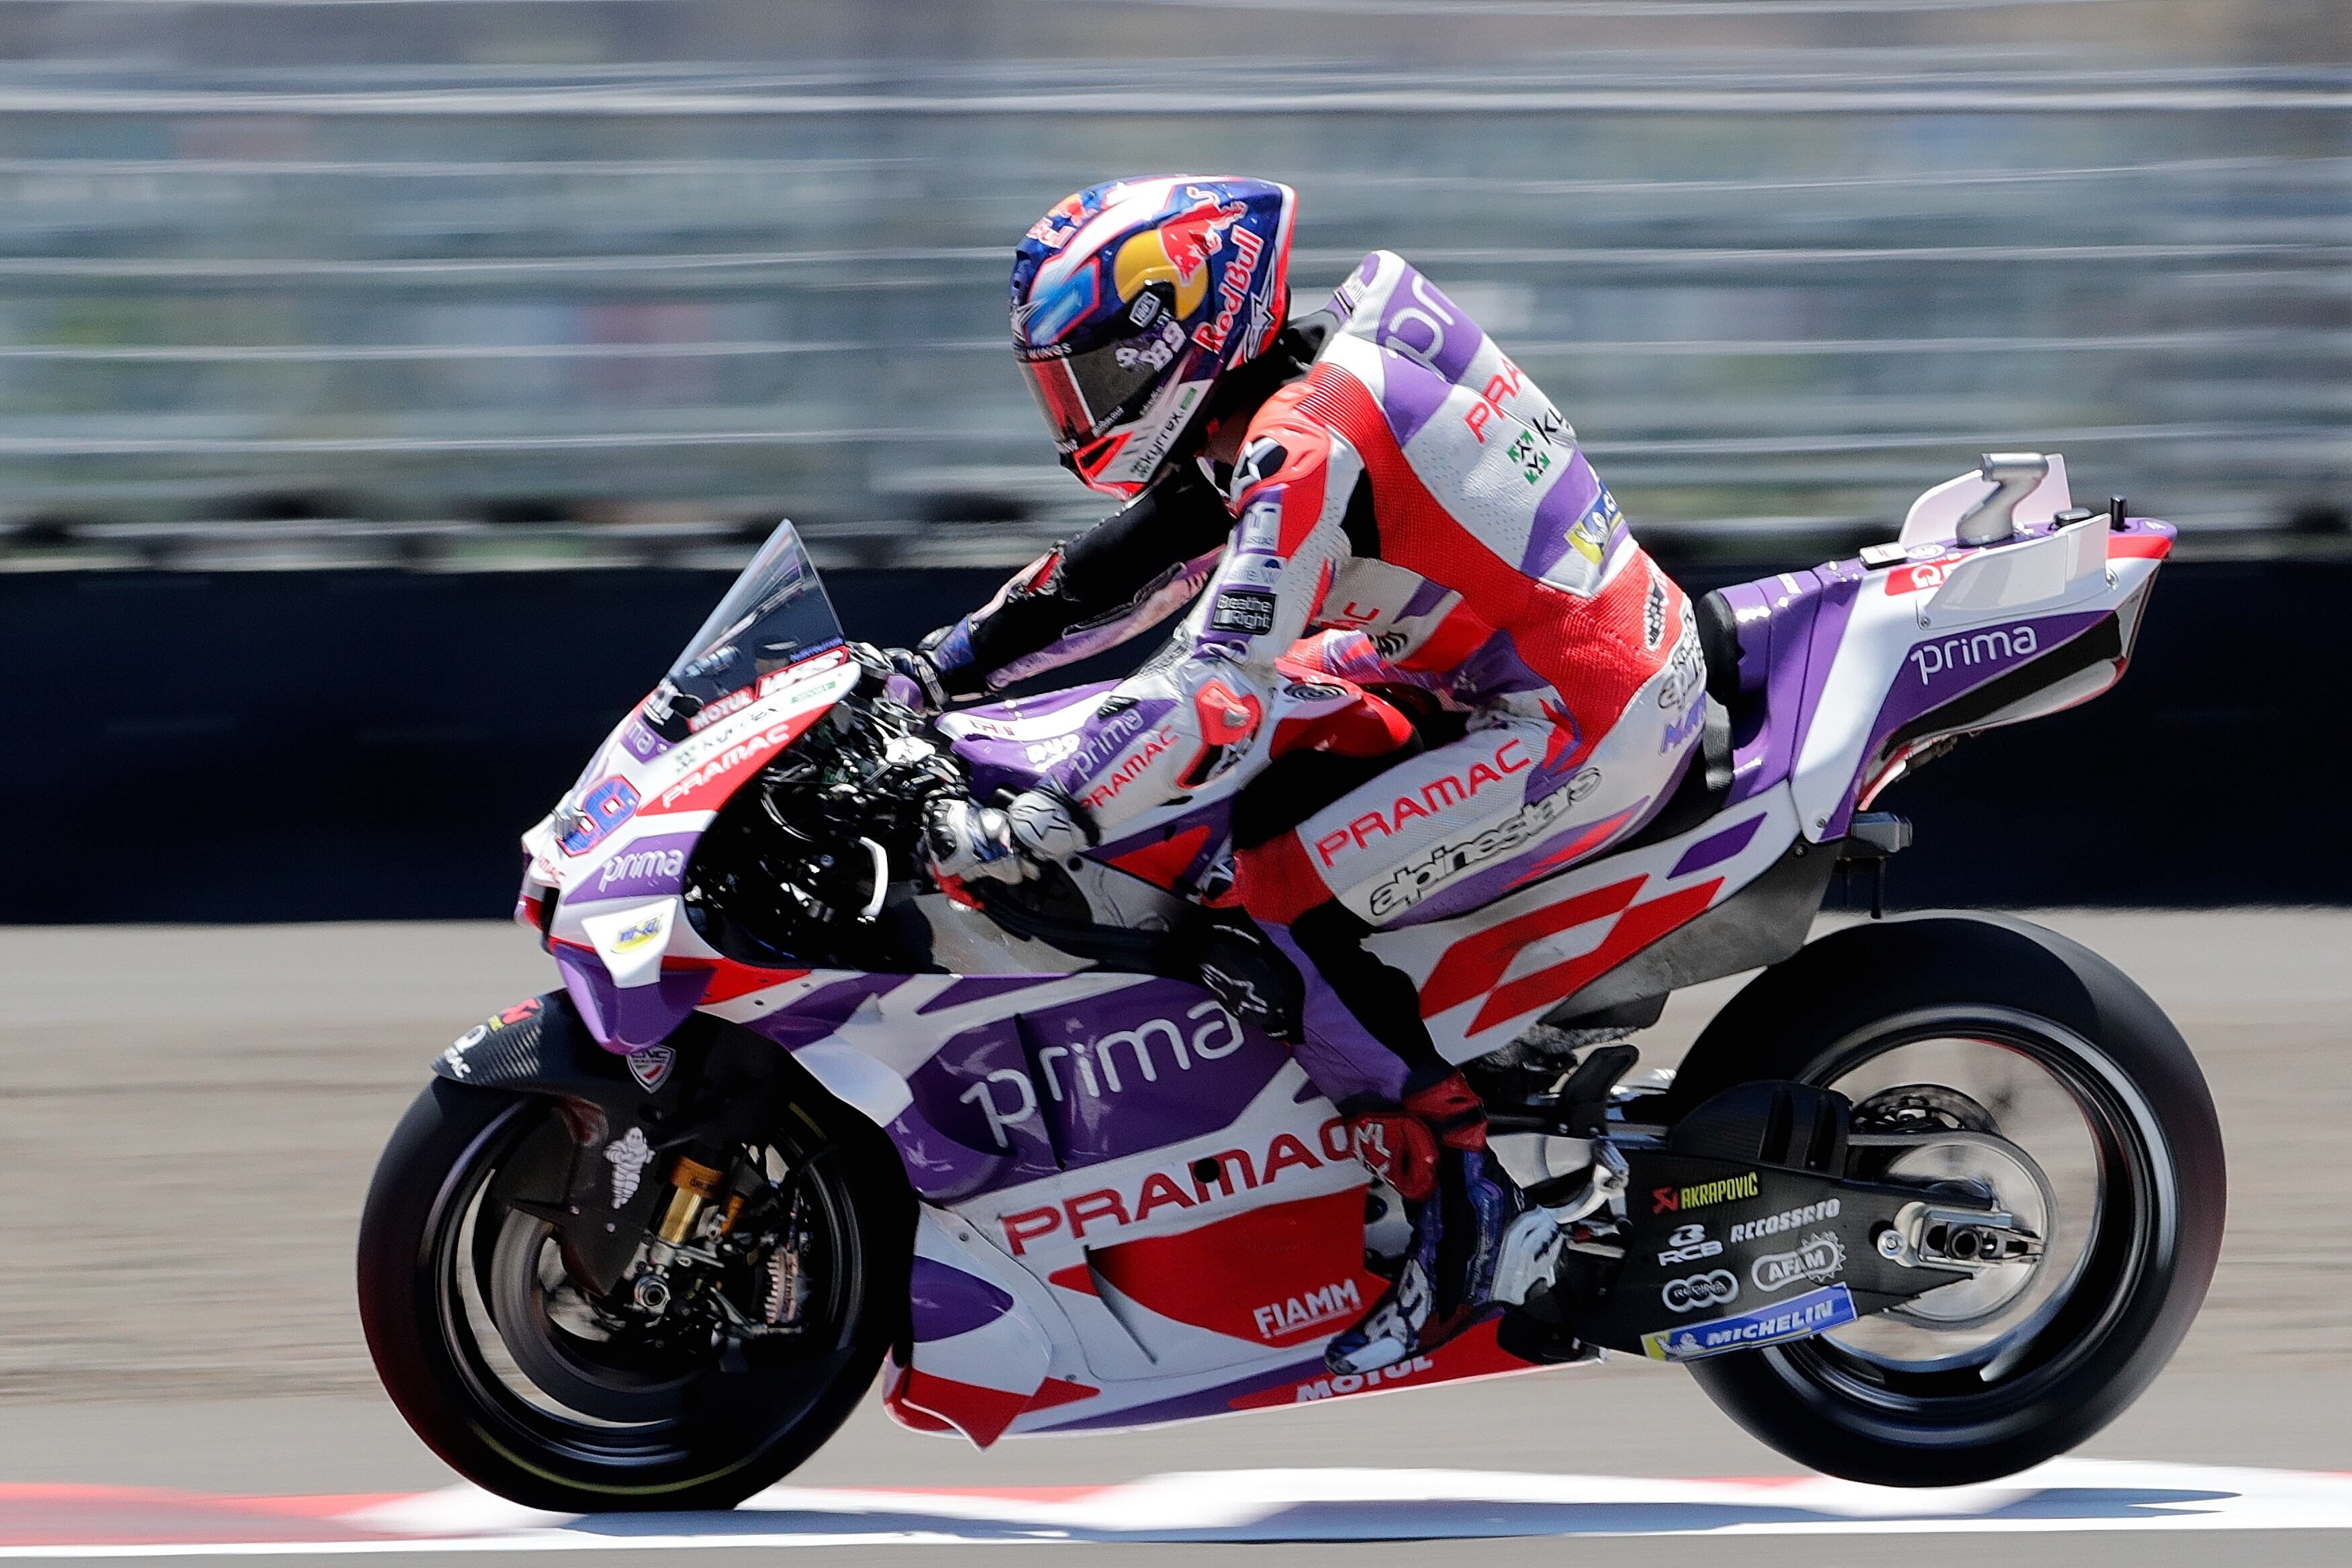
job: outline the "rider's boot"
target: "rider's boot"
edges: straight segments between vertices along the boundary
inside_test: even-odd
[[[1367,1112],[1349,1118],[1357,1154],[1403,1197],[1412,1223],[1412,1242],[1396,1279],[1361,1320],[1328,1343],[1324,1360],[1334,1374],[1363,1374],[1429,1353],[1488,1316],[1505,1235],[1527,1203],[1488,1149],[1483,1104],[1458,1071],[1408,1092],[1397,1110]]]

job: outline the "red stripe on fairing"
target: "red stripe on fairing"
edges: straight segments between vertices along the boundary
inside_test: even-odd
[[[2106,556],[2109,559],[2130,558],[2153,559],[2162,559],[2168,557],[2174,541],[2168,535],[2154,533],[2111,534],[2107,538]]]
[[[713,967],[712,977],[699,1005],[709,1006],[804,977],[812,972],[805,968],[779,969],[766,968],[722,958]]]
[[[884,1403],[895,1416],[904,1409],[948,1425],[984,1449],[993,1444],[1030,1401],[1032,1394],[988,1388],[908,1368],[895,1389],[886,1394]],[[938,1430],[920,1423],[907,1422],[919,1429]]]
[[[1098,1295],[1091,1270],[1083,1262],[1054,1271],[1047,1276],[1050,1284],[1079,1293],[1090,1295]]]
[[[1182,880],[1206,843],[1210,829],[1203,823],[1155,844],[1151,844],[1109,858],[1106,863],[1162,888],[1172,889]]]
[[[1600,946],[1587,955],[1545,968],[1495,988],[1465,1032],[1473,1034],[1568,998],[1582,987],[1706,909],[1723,883],[1721,877],[1626,909]]]
[[[1175,1234],[1118,1243],[1092,1254],[1093,1269],[1122,1294],[1161,1317],[1245,1342],[1284,1347],[1323,1343],[1370,1308],[1387,1283],[1363,1269],[1363,1189],[1352,1185],[1334,1193],[1257,1208]],[[1289,1134],[1277,1134],[1271,1150],[1282,1150],[1278,1171],[1297,1164],[1312,1168],[1353,1158]],[[1344,1141],[1344,1132],[1335,1121],[1328,1135]],[[1167,1191],[1180,1201],[1183,1195],[1171,1183]]]
[[[1637,876],[1593,890],[1465,936],[1445,952],[1421,989],[1421,1016],[1430,1019],[1492,989],[1524,946],[1538,939],[1629,908],[1646,878]]]

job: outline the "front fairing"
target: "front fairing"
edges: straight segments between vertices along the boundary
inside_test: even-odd
[[[606,1049],[632,1052],[661,1041],[697,1008],[723,959],[688,919],[683,892],[696,845],[730,799],[856,688],[864,672],[845,645],[788,523],[762,550],[666,680],[614,728],[558,809],[523,835],[528,862],[521,906],[541,930],[587,1028]],[[796,572],[804,586],[793,591],[791,640],[770,638],[764,657],[752,649],[714,653],[730,637],[752,642],[775,617],[729,615],[730,608]],[[717,660],[733,664],[742,685],[679,701],[698,663],[707,671]]]

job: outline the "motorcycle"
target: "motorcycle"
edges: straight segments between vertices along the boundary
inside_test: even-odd
[[[1377,1297],[1406,1249],[1402,1203],[1353,1157],[1345,1122],[1281,1046],[1202,985],[1203,941],[1231,871],[1224,828],[1240,768],[1029,883],[983,892],[931,883],[917,849],[928,801],[1023,789],[1086,744],[1149,746],[1149,718],[1079,729],[1123,711],[1099,685],[924,718],[889,700],[881,662],[846,639],[792,525],[780,525],[655,691],[619,724],[555,811],[530,831],[517,918],[540,933],[563,983],[483,1021],[448,1047],[380,1161],[359,1235],[359,1300],[385,1388],[419,1435],[461,1473],[522,1504],[567,1511],[729,1507],[804,1461],[875,1383],[901,1424],[989,1446],[1003,1437],[1140,1427],[1591,1362],[1612,1350],[1685,1365],[1729,1416],[1792,1459],[1867,1483],[1945,1486],[2007,1475],[2077,1444],[2123,1409],[2166,1364],[2204,1298],[2223,1227],[2223,1155],[2210,1095],[2180,1035],[2121,971],[2066,937],[2012,918],[1941,911],[1812,928],[1833,873],[1874,873],[1911,839],[1880,793],[1966,735],[2071,707],[2120,678],[2173,530],[2162,522],[2072,507],[2061,457],[2000,454],[1919,497],[1895,542],[1694,600],[1696,653],[1672,689],[1703,735],[1680,784],[1585,859],[1490,832],[1417,871],[1368,946],[1413,980],[1429,1032],[1486,1099],[1496,1153],[1531,1197],[1490,1317],[1435,1351],[1360,1376],[1327,1372],[1320,1347]],[[1264,716],[1271,746],[1342,746],[1379,691],[1291,666]],[[1756,969],[1675,1070],[1635,1072],[1636,1038],[1680,988]],[[1460,910],[1431,893],[1459,875],[1492,894]]]

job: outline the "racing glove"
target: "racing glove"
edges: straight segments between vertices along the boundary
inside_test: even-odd
[[[1076,855],[1092,842],[1092,835],[1068,802],[1052,791],[1038,789],[1021,793],[1001,810],[962,799],[936,801],[926,815],[924,848],[934,875],[943,887],[976,877],[1015,883],[1034,877],[1037,866]]]
[[[939,667],[927,653],[902,647],[874,648],[870,652],[889,672],[883,687],[883,696],[923,716],[937,714],[946,708],[949,699]]]

